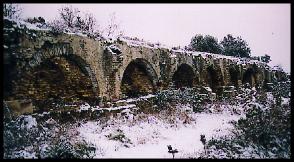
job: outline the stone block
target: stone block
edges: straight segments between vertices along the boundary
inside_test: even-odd
[[[5,101],[12,113],[12,115],[16,117],[21,115],[24,114],[29,114],[33,113],[34,107],[31,101],[27,100],[13,100],[9,101]]]

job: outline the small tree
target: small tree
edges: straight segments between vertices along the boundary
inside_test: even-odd
[[[64,6],[66,7],[62,7],[59,11],[60,17],[61,15],[61,19],[69,28],[73,28],[74,26],[75,21],[77,20],[78,14],[80,11],[76,8],[71,7],[73,6]]]
[[[85,23],[83,19],[79,16],[77,16],[77,18],[74,23],[74,27],[79,30],[83,30],[83,29],[85,25]]]
[[[202,50],[201,46],[202,47],[204,42],[203,39],[204,39],[202,35],[200,34],[196,34],[191,40],[190,44],[189,46],[193,49],[191,50],[200,51]]]
[[[53,31],[59,33],[67,29],[72,32],[82,32],[87,34],[92,37],[100,37],[101,33],[98,29],[99,28],[96,24],[96,20],[92,13],[84,12],[86,13],[81,14],[80,10],[78,8],[74,8],[71,6],[66,6],[59,9],[59,12],[60,18],[56,19],[49,23]]]
[[[53,21],[49,23],[49,26],[53,29],[51,30],[55,33],[62,33],[66,27],[66,25],[60,20],[55,19],[54,21],[53,19]]]
[[[229,33],[226,37],[225,36],[221,42],[222,47],[223,45],[223,54],[226,55],[231,56],[246,57],[250,57],[251,50],[248,46],[247,42],[240,37],[235,38],[230,34]]]
[[[22,11],[22,8],[17,4],[4,4],[3,7],[3,16],[7,17],[11,19],[17,19],[19,18]]]
[[[206,35],[204,38],[201,34],[197,34],[192,38],[189,46],[190,46],[192,50],[203,52],[216,53],[218,54],[222,52],[222,48],[218,43],[218,42],[217,38],[213,37],[214,36]]]
[[[93,33],[94,31],[94,29],[96,25],[96,20],[94,16],[92,15],[94,14],[89,13],[85,13],[84,23],[84,27],[83,29],[89,33]]]
[[[123,35],[123,31],[120,28],[120,23],[117,22],[116,14],[115,12],[111,14],[110,15],[110,20],[108,25],[104,31],[108,38],[109,37],[118,37]]]

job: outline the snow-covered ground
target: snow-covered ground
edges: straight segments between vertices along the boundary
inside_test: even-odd
[[[96,148],[96,156],[93,158],[172,158],[172,155],[168,151],[167,145],[171,145],[175,149],[179,151],[175,156],[175,158],[187,158],[195,155],[195,153],[203,151],[203,145],[200,140],[200,135],[204,134],[207,140],[211,139],[212,136],[216,137],[230,134],[230,129],[233,129],[233,125],[228,122],[232,120],[237,120],[241,117],[238,115],[231,115],[231,113],[192,113],[186,113],[190,121],[189,123],[184,124],[184,118],[172,116],[175,120],[170,123],[161,118],[157,115],[144,115],[144,118],[140,118],[140,114],[133,116],[135,115],[130,114],[126,116],[114,117],[104,125],[98,121],[89,121],[81,125],[78,129],[80,133],[80,137],[88,143],[94,144]],[[121,140],[111,138],[117,136],[120,134]]]
[[[93,113],[88,109],[102,110],[106,108],[92,107],[88,104],[81,105],[79,111],[83,112],[82,118],[68,117],[73,113],[63,114],[62,118],[68,118],[69,122],[59,121],[60,116],[48,113],[29,115],[23,115],[15,120],[5,124],[4,138],[5,144],[5,158],[60,158],[60,156],[79,158],[173,158],[172,154],[168,153],[168,145],[171,145],[173,149],[177,149],[178,153],[175,154],[175,158],[266,158],[289,157],[287,132],[283,130],[289,127],[284,127],[279,131],[284,131],[285,137],[277,136],[278,140],[286,142],[280,142],[270,141],[279,144],[279,150],[275,152],[274,148],[270,151],[259,150],[263,147],[255,143],[245,140],[240,128],[234,126],[233,124],[241,118],[246,119],[249,112],[254,112],[261,110],[268,113],[267,109],[276,103],[275,93],[267,92],[262,98],[266,97],[266,102],[257,102],[258,99],[254,95],[249,98],[239,99],[235,103],[219,101],[202,105],[204,109],[201,112],[193,110],[189,103],[182,104],[180,103],[167,108],[162,107],[159,112],[145,111],[134,104],[134,101],[154,97],[154,95],[145,96],[135,99],[120,100],[109,108],[115,111],[110,111],[96,118],[88,118],[86,113]],[[287,108],[290,103],[290,98],[281,97],[282,112],[289,113]],[[201,139],[204,134],[207,143],[205,151]],[[249,142],[249,146],[242,144],[242,141]],[[281,124],[287,125],[289,124],[281,120]],[[218,140],[219,143],[210,141],[212,139]],[[249,129],[257,131],[255,127]]]

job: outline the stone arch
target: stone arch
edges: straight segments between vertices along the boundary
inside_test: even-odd
[[[131,61],[124,70],[122,79],[120,87],[123,98],[126,97],[137,97],[141,95],[145,95],[156,92],[156,89],[158,81],[158,77],[154,69],[150,63],[146,60],[142,58],[138,58]]]
[[[216,69],[214,66],[211,65],[207,67],[207,77],[206,75],[207,85],[211,88],[213,92],[216,92],[219,87],[223,85],[223,79],[221,71]]]
[[[39,65],[45,60],[52,59],[56,57],[64,57],[70,61],[71,61],[75,62],[83,73],[87,74],[90,78],[92,83],[94,93],[99,95],[99,89],[98,82],[95,76],[95,74],[89,63],[83,57],[85,56],[80,56],[75,53],[74,53],[73,49],[69,43],[56,43],[54,44],[48,41],[45,41],[42,46],[40,51],[36,52],[28,63],[25,69],[28,71]]]
[[[22,86],[16,86],[14,92],[16,99],[32,99],[35,105],[39,108],[45,109],[53,106],[53,104],[70,104],[85,101],[91,104],[96,104],[98,98],[99,90],[98,84],[95,75],[87,61],[80,56],[72,53],[72,49],[68,46],[60,45],[62,46],[52,44],[48,47],[44,48],[35,54],[24,69],[21,79],[16,82]]]
[[[22,88],[27,90],[27,92],[22,91],[22,89],[18,89],[16,95],[24,95],[25,97],[32,98],[37,107],[41,107],[45,104],[50,107],[55,103],[62,104],[74,103],[78,102],[85,101],[91,104],[96,104],[97,100],[97,94],[98,86],[94,86],[91,77],[92,73],[88,64],[86,64],[84,60],[78,56],[74,55],[64,56],[52,57],[52,58],[43,60],[40,64],[33,67],[23,75],[22,80],[25,84]]]
[[[180,65],[174,73],[172,77],[172,81],[174,82],[176,88],[187,87],[192,87],[194,86],[196,81],[195,78],[195,73],[193,69],[190,65],[184,63]]]
[[[244,84],[249,83],[251,87],[255,87],[256,81],[255,71],[254,69],[250,67],[251,68],[249,68],[244,72],[242,80],[242,84]]]

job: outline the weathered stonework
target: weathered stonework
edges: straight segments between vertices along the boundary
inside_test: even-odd
[[[4,85],[4,100],[28,99],[37,100],[44,100],[50,98],[61,99],[70,101],[75,100],[99,100],[104,101],[117,100],[126,97],[132,93],[144,94],[166,89],[175,81],[177,87],[186,86],[194,87],[197,86],[210,86],[214,92],[221,86],[233,86],[237,87],[247,82],[254,86],[262,86],[269,82],[284,80],[288,76],[284,73],[279,71],[273,71],[265,64],[253,62],[242,64],[227,58],[217,58],[212,55],[194,54],[190,52],[177,51],[164,48],[157,48],[142,46],[133,46],[122,40],[111,42],[103,40],[96,40],[86,37],[73,34],[57,34],[50,31],[40,30],[21,29],[17,27],[11,22],[5,20],[4,23]]]

